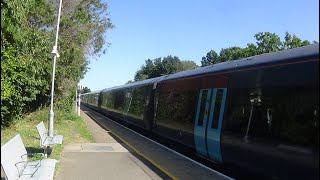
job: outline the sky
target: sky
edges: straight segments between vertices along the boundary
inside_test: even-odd
[[[215,50],[218,54],[221,49],[233,46],[246,47],[247,43],[256,43],[254,35],[259,32],[267,32],[276,33],[283,40],[286,31],[297,36],[303,40],[308,40],[311,42],[315,40],[319,42],[319,0],[313,0],[205,0],[119,0],[104,0],[108,5],[109,17],[114,25],[113,29],[107,31],[105,35],[105,40],[111,44],[107,49],[106,54],[94,59],[90,60],[89,70],[79,84],[83,87],[88,87],[93,91],[125,84],[127,82],[134,79],[135,72],[141,68],[147,59],[153,59],[170,55],[179,57],[180,60],[191,60],[200,66],[202,57],[206,55],[210,50]]]

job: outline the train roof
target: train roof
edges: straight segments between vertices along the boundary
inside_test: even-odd
[[[91,94],[96,94],[101,92],[103,90],[97,90],[95,91],[82,94],[80,94],[81,96]]]
[[[216,73],[235,71],[251,67],[264,65],[273,64],[289,61],[293,59],[310,58],[319,58],[319,44],[310,45],[297,48],[280,51],[276,52],[268,53],[263,54],[237,60],[225,62],[207,66],[185,71],[179,72],[172,74],[154,78],[144,80],[123,85],[113,87],[84,94],[82,95],[98,93],[102,91],[108,91],[116,89],[119,89],[149,85],[156,83],[160,81],[172,80],[180,78],[190,77],[198,75],[202,75]]]
[[[83,94],[80,95],[96,94],[102,92],[110,91],[116,89],[123,89],[133,87],[133,86],[136,87],[148,85],[152,85],[157,81],[166,76],[162,76],[160,77],[159,77],[148,79],[141,81],[131,83],[123,85],[111,87],[112,88],[107,88],[100,90],[87,93]]]
[[[297,48],[291,49],[275,52],[263,54],[250,57],[232,61],[224,62],[217,64],[201,67],[191,70],[184,71],[169,75],[163,79],[163,81],[176,79],[181,78],[194,76],[202,74],[206,74],[219,73],[229,71],[234,71],[254,66],[258,66],[270,64],[274,64],[283,62],[294,59],[309,58],[315,57],[319,58],[319,44],[314,44]]]
[[[108,91],[116,89],[121,89],[133,87],[133,86],[136,87],[148,85],[152,85],[153,84],[160,79],[164,77],[163,76],[159,77],[158,77],[144,80],[131,83],[123,85],[113,87],[109,88],[107,88],[101,91]]]

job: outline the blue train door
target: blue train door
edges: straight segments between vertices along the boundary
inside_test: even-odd
[[[222,123],[223,119],[225,104],[226,100],[227,88],[216,88],[212,89],[204,89],[200,90],[197,109],[196,116],[194,131],[194,136],[196,149],[198,154],[208,157],[213,160],[221,162],[222,161],[220,147],[220,136]]]

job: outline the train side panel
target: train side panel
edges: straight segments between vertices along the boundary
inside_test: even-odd
[[[278,65],[232,73],[230,77],[229,88],[228,103],[221,141],[222,155],[224,163],[234,165],[255,172],[260,175],[269,176],[271,173],[275,179],[301,179],[305,178],[310,179],[318,179],[319,175],[319,155],[319,74],[319,60],[316,58],[301,60],[283,65]]]
[[[98,103],[99,97],[99,93],[101,92],[91,92],[93,93],[88,93],[81,95],[81,104],[83,104],[97,111],[99,111]]]
[[[227,87],[228,74],[223,75],[205,76],[197,76],[189,78],[172,81],[167,81],[161,82],[158,86],[156,94],[156,110],[155,125],[152,131],[157,135],[172,140],[188,148],[191,150],[200,154],[201,148],[206,149],[203,147],[199,147],[205,144],[209,144],[214,143],[212,139],[206,135],[207,131],[206,129],[207,123],[203,123],[198,129],[195,125],[199,118],[201,122],[205,116],[212,120],[213,114],[209,114],[211,110],[197,112],[197,109],[202,107],[198,107],[199,97],[201,90],[213,92],[218,89],[225,88]],[[214,100],[213,95],[208,98],[208,103],[213,104]],[[210,156],[207,153],[203,156]],[[220,137],[216,140],[220,141]],[[202,145],[199,141],[203,141]]]
[[[256,173],[259,177],[263,176],[269,179],[319,179],[319,58],[318,45],[279,52],[260,55],[232,62],[227,62],[178,73],[162,78],[160,82],[152,87],[153,80],[147,80],[128,86],[118,87],[103,91],[99,96],[93,93],[86,96],[86,103],[93,108],[102,112],[107,115],[126,123],[131,127],[138,128],[153,133],[158,140],[170,142],[192,152],[235,169]]]
[[[149,96],[149,91],[150,87],[148,86],[141,86],[137,87],[133,87],[129,96],[127,96],[127,100],[128,106],[126,115],[127,122],[135,126],[138,126],[139,128],[146,129],[146,120],[147,122],[146,115],[146,109],[149,103],[150,95]]]
[[[123,89],[115,89],[111,90],[103,90],[100,96],[101,101],[100,108],[100,112],[115,119],[119,121],[124,121],[123,112],[125,104],[125,90]]]
[[[150,130],[150,122],[154,121],[150,118],[149,111],[153,108],[149,106],[153,106],[152,102],[150,103],[150,99],[152,87],[151,85],[144,85],[146,86],[131,87],[127,88],[115,89],[109,91],[107,90],[102,92],[101,97],[102,101],[101,106],[101,112],[108,116],[115,118],[128,125],[130,125],[141,129]]]

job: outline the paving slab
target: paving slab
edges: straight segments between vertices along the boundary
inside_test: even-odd
[[[113,152],[134,152],[131,150],[129,150],[125,148],[124,147],[122,144],[118,143],[75,143],[77,144],[72,144],[68,145],[64,148],[64,152]]]

